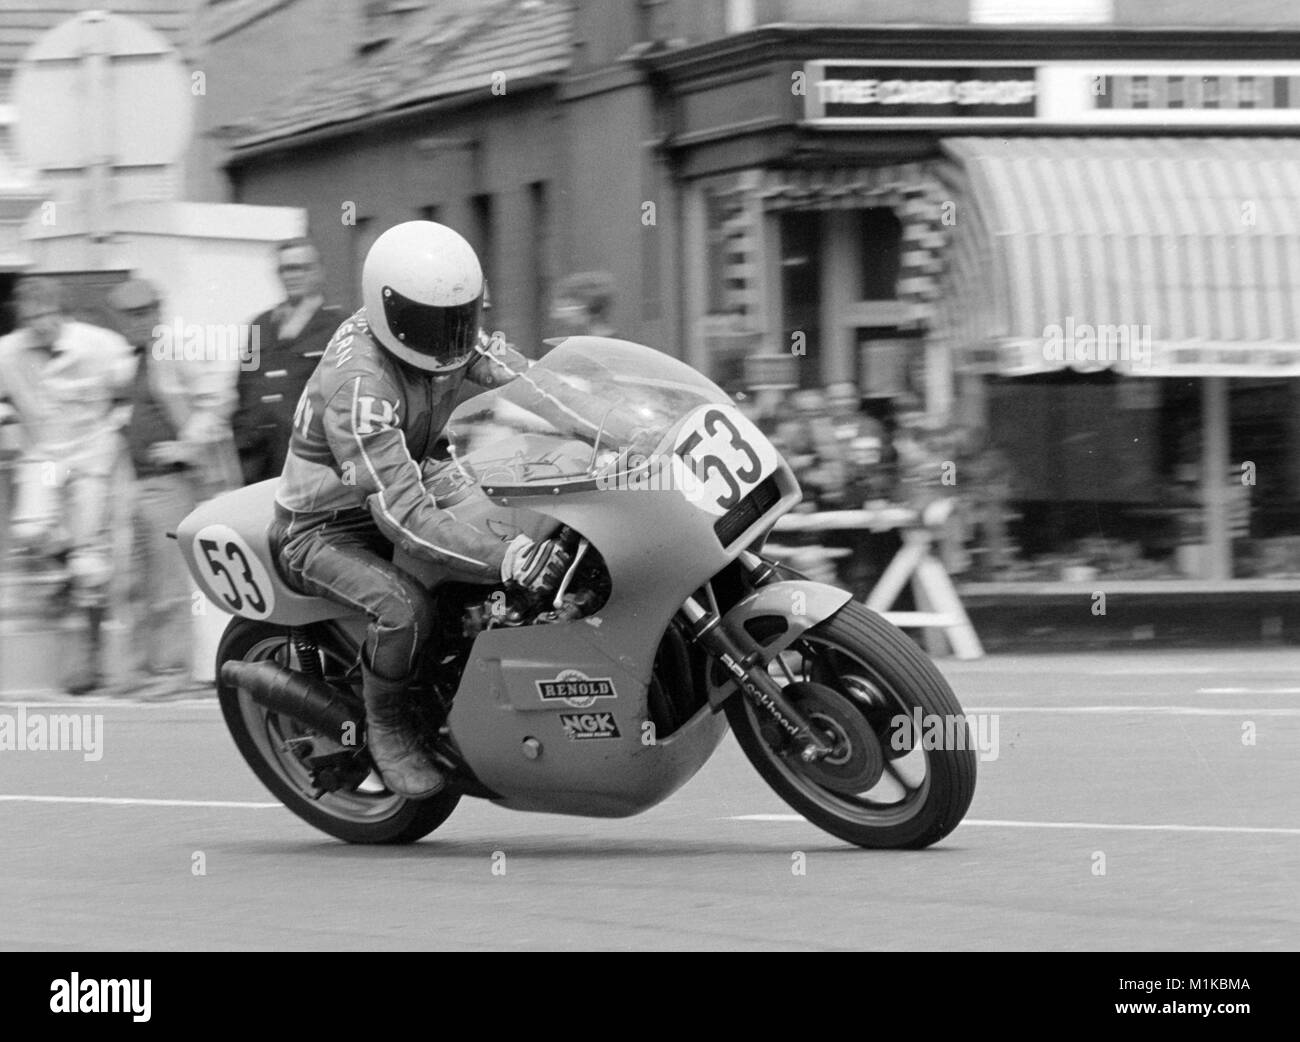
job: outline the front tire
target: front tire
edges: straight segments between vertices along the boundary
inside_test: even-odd
[[[427,800],[412,800],[386,790],[376,771],[356,785],[315,797],[304,755],[320,744],[330,748],[335,743],[296,720],[256,703],[246,692],[221,681],[221,665],[230,660],[270,661],[287,668],[299,667],[286,627],[236,617],[228,626],[217,651],[217,690],[223,715],[239,752],[265,786],[296,815],[328,834],[354,844],[405,844],[415,842],[439,827],[455,809],[461,795],[446,790]],[[350,656],[321,633],[319,639],[326,679],[344,684]]]
[[[738,692],[724,703],[728,721],[749,761],[784,801],[818,827],[846,841],[867,848],[920,849],[942,840],[960,823],[974,796],[976,756],[960,705],[944,677],[908,636],[862,605],[852,601],[833,616],[810,629],[768,667],[775,680],[790,682],[789,696],[839,744],[837,755],[813,766],[803,763],[765,713]],[[952,721],[947,733],[956,739],[939,748],[925,749],[926,741],[908,739],[917,709],[924,720]],[[794,671],[796,656],[804,676]]]

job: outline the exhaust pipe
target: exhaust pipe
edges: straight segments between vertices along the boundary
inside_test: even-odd
[[[228,685],[244,690],[260,705],[284,714],[346,745],[358,745],[363,714],[326,682],[279,666],[271,662],[250,662],[232,659],[221,666],[221,680]]]

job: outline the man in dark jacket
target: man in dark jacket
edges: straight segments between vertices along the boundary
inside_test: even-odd
[[[297,402],[329,339],[344,317],[338,308],[325,305],[323,293],[324,272],[315,246],[305,238],[285,241],[277,247],[278,271],[287,299],[254,319],[249,334],[256,337],[258,363],[251,369],[239,371],[238,404],[232,423],[245,485],[279,476],[284,466]]]

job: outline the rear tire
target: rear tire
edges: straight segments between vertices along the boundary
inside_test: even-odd
[[[315,800],[309,794],[307,770],[293,753],[282,750],[287,738],[295,747],[325,738],[301,723],[258,704],[247,693],[221,681],[221,666],[229,660],[270,661],[291,668],[297,667],[286,627],[235,617],[225,631],[217,652],[217,689],[223,716],[240,753],[264,785],[296,815],[327,834],[354,844],[405,844],[417,841],[439,827],[455,809],[461,794],[445,791],[425,800],[411,800],[386,790],[375,774],[354,791],[328,793]],[[319,638],[326,677],[340,683],[349,657],[342,649],[333,648],[323,632]]]
[[[767,714],[738,693],[724,703],[728,721],[748,759],[783,800],[811,822],[831,834],[861,847],[919,849],[940,841],[960,823],[974,796],[977,756],[969,740],[957,742],[965,747],[924,750],[918,741],[901,756],[924,758],[925,782],[897,804],[878,803],[867,797],[850,797],[816,783],[793,753],[780,750],[763,732]],[[927,656],[903,632],[857,602],[851,602],[833,616],[807,631],[808,644],[824,658],[822,675],[810,678],[829,686],[842,698],[835,704],[855,707],[881,745],[871,755],[882,755],[894,772],[900,760],[890,730],[902,715],[908,716],[918,708],[926,719],[935,716],[947,720],[962,716],[962,709],[947,682]],[[887,696],[871,704],[863,699],[864,689]],[[831,661],[849,668],[840,669],[834,677],[824,667]],[[801,648],[802,638],[791,647]]]

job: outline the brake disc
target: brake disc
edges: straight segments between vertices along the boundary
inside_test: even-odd
[[[816,682],[801,681],[786,685],[782,691],[832,747],[832,752],[823,758],[807,762],[796,756],[789,757],[790,764],[816,784],[840,794],[856,795],[871,789],[881,780],[885,766],[885,753],[877,736],[860,709],[850,700],[830,687]]]

